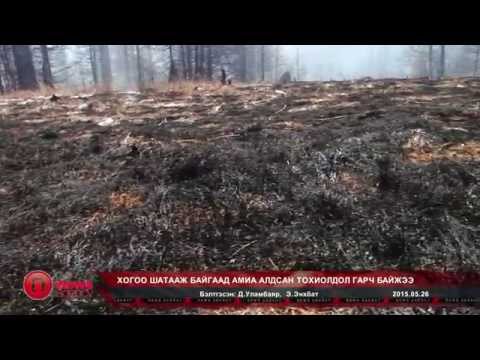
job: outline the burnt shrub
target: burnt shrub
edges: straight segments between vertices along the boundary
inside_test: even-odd
[[[334,134],[331,130],[324,127],[321,128],[310,131],[312,132],[308,136],[310,142],[308,146],[310,150],[319,151],[323,151],[332,140],[335,139]]]
[[[392,161],[389,156],[385,156],[376,160],[378,168],[378,188],[381,192],[384,191],[397,191],[399,188],[399,182],[396,175],[392,172]]]
[[[287,153],[283,150],[273,150],[271,154],[266,154],[267,162],[276,163],[285,163],[288,159],[289,158]]]
[[[459,187],[468,186],[473,184],[477,182],[477,179],[473,175],[468,172],[461,166],[456,163],[452,162],[440,162],[437,169],[442,181],[449,187]]]
[[[404,238],[401,233],[396,233],[389,236],[383,235],[381,239],[376,239],[376,241],[372,242],[371,249],[372,254],[378,259],[376,260],[396,261],[400,260],[406,253],[406,242]]]
[[[40,133],[40,137],[45,140],[53,140],[58,138],[59,136],[57,132],[53,130],[49,129],[46,129]]]
[[[245,132],[250,133],[254,133],[262,131],[264,128],[262,124],[261,123],[257,123],[252,125],[247,128],[246,128]]]
[[[412,202],[413,207],[415,207],[421,210],[423,215],[427,215],[431,216],[443,213],[445,210],[458,211],[463,209],[465,205],[465,195],[464,191],[452,189],[442,185],[437,185],[431,188],[425,188],[418,194],[414,198]]]
[[[279,223],[280,224],[284,225],[288,225],[292,222],[295,217],[291,210],[288,207],[284,206],[280,206],[274,210],[272,215],[274,219],[274,221]]]
[[[330,193],[322,192],[318,192],[309,195],[302,201],[305,211],[311,215],[318,216],[325,219],[330,220],[345,220],[349,219],[351,214],[351,210],[340,197]]]
[[[198,178],[211,172],[213,169],[212,163],[208,161],[200,156],[196,155],[189,158],[173,166],[170,172],[170,177],[173,182],[181,182]]]

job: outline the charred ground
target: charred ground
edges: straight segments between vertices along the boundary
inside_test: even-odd
[[[333,269],[338,270],[386,269],[480,270],[480,167],[480,80],[465,78],[431,82],[424,80],[391,80],[289,84],[278,90],[264,84],[217,88],[209,85],[189,91],[159,91],[63,96],[53,102],[48,96],[24,99],[0,98],[0,259],[2,307],[1,313],[34,312],[28,300],[21,300],[21,280],[27,271],[38,267],[62,278],[91,278],[93,271],[118,269],[187,270]],[[47,304],[37,306],[35,312],[103,312],[101,304]]]

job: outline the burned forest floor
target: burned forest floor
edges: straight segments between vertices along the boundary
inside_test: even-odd
[[[62,95],[57,99],[39,96],[17,98],[13,95],[0,97],[0,304],[0,313],[113,313],[99,299],[65,303],[53,299],[33,305],[22,293],[22,278],[31,269],[43,269],[59,280],[91,278],[97,270],[335,270],[414,269],[480,271],[480,79],[462,78],[431,82],[427,80],[374,80],[334,82],[297,82],[276,89],[268,84],[237,85],[226,87],[205,84],[188,92],[179,90]],[[427,313],[431,310],[402,309],[382,312]],[[345,310],[354,313],[381,313],[382,310],[359,310]]]

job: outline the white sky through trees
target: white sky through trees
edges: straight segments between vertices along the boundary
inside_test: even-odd
[[[409,75],[409,69],[406,63],[406,54],[409,48],[409,45],[294,45],[285,45],[283,49],[292,63],[296,57],[297,48],[299,49],[301,66],[303,65],[306,77],[304,80],[338,80],[349,79],[367,76],[376,77],[383,75],[389,77],[405,77]]]

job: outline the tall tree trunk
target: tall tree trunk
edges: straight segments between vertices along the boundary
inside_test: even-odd
[[[84,73],[85,72],[81,71],[79,72],[80,78],[82,85],[83,90],[87,89],[86,88],[86,83]]]
[[[188,45],[186,47],[187,66],[187,72],[188,80],[191,80],[192,78],[192,60],[191,47],[192,46]]]
[[[433,72],[433,45],[428,45],[428,63],[429,75],[429,79],[432,80],[434,75]]]
[[[207,49],[205,45],[202,45],[202,50],[201,54],[202,56],[202,78],[205,78],[206,76],[207,61],[207,57],[206,55]]]
[[[198,77],[201,79],[203,79],[204,75],[204,45],[199,45],[198,52],[199,52],[198,57],[198,63],[199,61],[198,70]]]
[[[19,88],[23,90],[37,90],[39,87],[36,77],[35,70],[33,64],[32,52],[29,45],[13,45],[13,50],[14,60],[17,71],[17,76],[18,80]]]
[[[185,80],[187,80],[188,75],[187,71],[187,67],[186,54],[185,45],[180,45],[180,56],[183,78]]]
[[[296,81],[300,81],[300,51],[298,47],[297,46],[296,53]]]
[[[0,68],[0,93],[3,94],[4,94],[6,85],[4,85],[4,81],[2,76],[1,65]],[[1,48],[0,50],[1,52]]]
[[[278,79],[279,73],[278,75],[279,69],[279,46],[275,44],[274,64],[274,81],[278,81]]]
[[[379,67],[379,77],[381,78],[385,78],[388,76],[389,70],[389,66],[388,68],[389,60],[388,62],[389,56],[389,49],[388,45],[380,45],[378,48],[378,61],[377,63]]]
[[[480,45],[476,45],[475,59],[474,70],[474,76],[476,76],[478,75],[478,71],[480,59]]]
[[[49,56],[47,45],[40,45],[42,58],[42,74],[44,83],[49,87],[53,88],[54,87]]]
[[[178,80],[178,75],[174,59],[173,54],[173,45],[168,45],[169,55],[169,82],[172,82]]]
[[[12,63],[10,59],[10,50],[8,46],[7,45],[3,45],[0,49],[0,55],[2,63],[4,68],[5,74],[5,88],[11,90],[15,91],[17,88],[17,84],[15,76],[15,72],[13,68]]]
[[[440,62],[440,67],[439,76],[444,78],[446,69],[445,50],[445,45],[441,45]]]
[[[105,87],[107,91],[110,91],[112,87],[112,78],[111,65],[109,47],[108,45],[100,45],[100,61],[101,67],[102,83],[104,87]]]
[[[135,45],[136,47],[137,64],[138,82],[138,89],[141,91],[143,91],[145,87],[143,72],[143,64],[140,46],[139,45]]]
[[[260,63],[261,69],[261,81],[265,81],[265,45],[262,45],[260,49],[261,53],[260,51],[261,65]]]
[[[89,55],[93,81],[95,86],[99,85],[98,84],[98,75],[97,62],[98,64],[97,57],[97,52],[96,45],[89,45]]]
[[[155,80],[154,70],[153,57],[151,45],[147,45],[146,47],[147,59],[147,69],[148,83],[153,84]]]
[[[125,73],[125,83],[126,87],[130,86],[132,84],[131,69],[129,50],[129,49],[128,45],[123,45],[122,51],[123,65]]]
[[[240,45],[240,53],[239,60],[240,64],[239,65],[240,79],[242,82],[246,82],[247,78],[247,45]]]
[[[213,60],[212,45],[208,45],[207,50],[207,77],[209,81],[212,81],[213,79]]]
[[[194,79],[197,80],[199,72],[199,47],[200,46],[196,45],[194,47]]]

